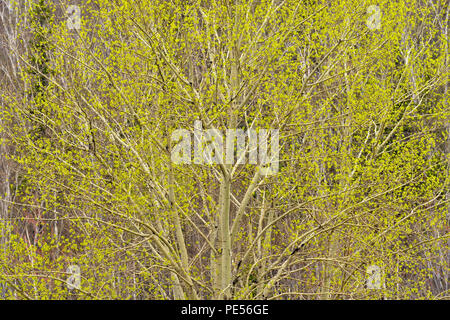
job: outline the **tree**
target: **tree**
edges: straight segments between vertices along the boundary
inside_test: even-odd
[[[442,272],[448,272],[448,226],[446,221],[448,184],[448,155],[437,146],[446,142],[449,111],[446,96],[448,45],[445,37],[448,18],[443,1],[378,2],[378,8],[382,14],[379,28],[368,28],[369,4],[351,0],[329,1],[264,0],[208,1],[192,3],[184,1],[97,1],[83,5],[81,30],[68,30],[64,20],[52,19],[38,48],[46,53],[43,65],[22,56],[34,72],[24,70],[21,91],[4,93],[8,143],[17,147],[14,159],[25,175],[15,205],[18,217],[26,217],[24,210],[37,209],[39,221],[46,227],[32,251],[19,237],[8,239],[12,246],[1,254],[0,275],[15,274],[25,297],[42,298],[72,297],[89,298],[261,299],[300,298],[340,299],[446,297],[446,288],[437,290],[431,281],[444,281]],[[196,120],[204,130],[217,129],[224,137],[229,129],[260,132],[265,129],[280,130],[279,171],[267,176],[261,163],[175,164],[171,156],[179,141],[170,139],[175,130],[183,129],[194,133]],[[81,266],[81,286],[68,293],[65,269],[70,265]],[[366,288],[367,270],[379,270],[384,285],[377,289]],[[27,117],[32,103],[25,93],[32,86],[42,95],[32,117]],[[46,133],[37,140],[31,128],[38,126]],[[28,262],[20,254],[30,250]],[[39,279],[55,280],[51,286]]]

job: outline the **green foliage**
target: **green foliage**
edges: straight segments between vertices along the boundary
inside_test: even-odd
[[[433,1],[435,8],[422,1],[378,1],[382,14],[381,29],[370,31],[366,25],[368,3],[350,0],[328,1],[186,1],[146,0],[88,1],[82,8],[82,30],[70,30],[46,1],[39,0],[30,12],[32,38],[21,92],[2,95],[7,104],[1,115],[7,123],[8,143],[15,146],[14,160],[24,178],[13,186],[16,201],[12,207],[17,218],[6,250],[0,254],[0,275],[18,287],[12,298],[58,299],[62,298],[105,299],[229,298],[396,299],[449,297],[436,283],[448,283],[448,246],[448,156],[442,147],[448,140],[448,96],[444,95],[448,73],[448,44],[441,30],[444,1]],[[280,170],[276,175],[260,177],[255,165],[175,165],[170,158],[170,136],[174,129],[193,129],[194,120],[201,120],[204,128],[280,129]],[[384,287],[379,290],[366,289],[366,268],[377,264],[383,271]],[[82,280],[80,290],[67,290],[67,266],[80,265]],[[43,232],[32,238],[29,231],[35,220],[43,224]],[[36,140],[34,128],[40,128],[41,136]]]

